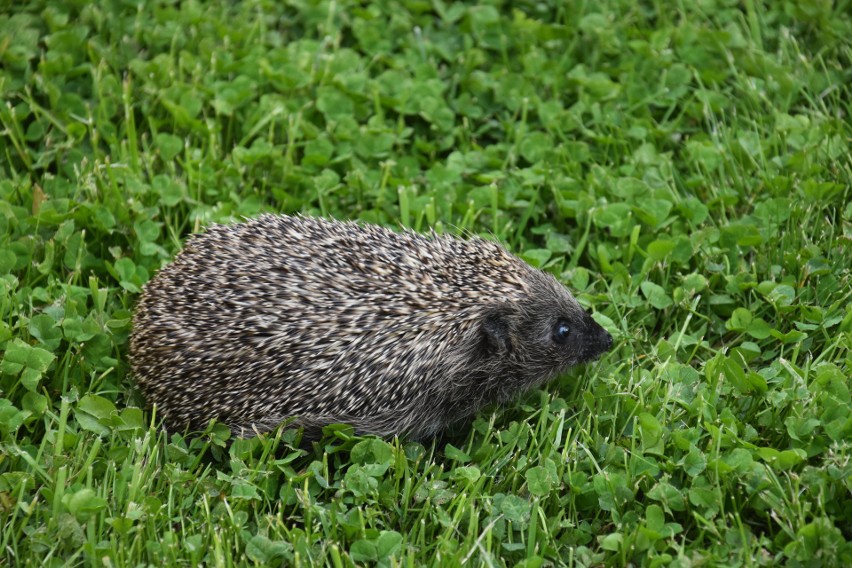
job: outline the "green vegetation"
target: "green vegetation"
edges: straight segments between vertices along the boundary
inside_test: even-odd
[[[396,565],[852,565],[852,412],[849,405],[852,362],[852,7],[849,0],[578,2],[492,0],[480,5],[435,0],[146,2],[40,0],[0,10],[0,565]],[[220,425],[195,438],[163,434],[128,375],[127,345],[132,309],[141,287],[193,231],[266,211],[297,212],[449,232],[493,233],[526,260],[558,275],[613,334],[617,345],[606,357],[428,444],[359,438],[337,429],[312,451],[293,450],[294,432],[232,443]]]

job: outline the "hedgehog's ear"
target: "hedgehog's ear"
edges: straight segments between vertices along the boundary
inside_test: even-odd
[[[482,324],[482,331],[484,338],[484,346],[489,353],[505,353],[511,348],[511,334],[509,316],[506,310],[497,308],[487,314]]]

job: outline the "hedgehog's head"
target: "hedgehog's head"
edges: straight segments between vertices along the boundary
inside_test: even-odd
[[[482,324],[483,354],[508,383],[513,383],[515,387],[527,388],[539,385],[575,365],[594,360],[612,347],[612,336],[587,313],[572,295],[549,274],[536,271],[529,282],[529,289],[516,300],[498,302],[489,309]]]

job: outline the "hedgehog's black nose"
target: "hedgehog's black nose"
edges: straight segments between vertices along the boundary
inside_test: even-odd
[[[582,354],[583,359],[587,361],[595,359],[607,351],[612,347],[613,341],[612,336],[601,326],[589,316],[586,322],[586,336],[583,347]]]
[[[591,340],[587,348],[587,352],[590,359],[596,358],[606,352],[612,347],[613,341],[612,337],[606,330],[599,326],[597,332]]]
[[[603,330],[603,337],[601,342],[603,347],[604,352],[609,350],[613,344],[613,339],[611,335],[605,330]]]

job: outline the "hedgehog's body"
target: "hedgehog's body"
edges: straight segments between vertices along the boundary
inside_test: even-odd
[[[309,218],[266,215],[247,223],[216,227],[190,240],[184,250],[146,286],[136,312],[130,347],[134,372],[149,402],[155,403],[170,428],[203,428],[213,417],[231,426],[239,436],[269,430],[291,417],[313,437],[323,425],[340,422],[352,424],[361,433],[425,437],[484,406],[540,384],[574,364],[592,359],[609,348],[611,339],[552,276],[533,269],[493,242],[393,232],[379,227]]]

